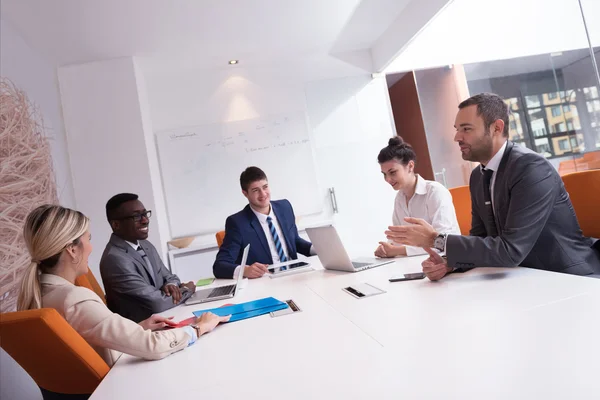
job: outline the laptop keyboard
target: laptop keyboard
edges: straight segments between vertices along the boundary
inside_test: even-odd
[[[208,297],[210,298],[222,296],[229,294],[233,289],[235,285],[227,285],[229,286],[224,286],[213,289],[210,293]]]
[[[371,263],[352,262],[353,267],[356,269],[371,265]]]

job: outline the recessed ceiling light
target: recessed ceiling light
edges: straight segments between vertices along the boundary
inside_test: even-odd
[[[228,62],[230,65],[234,65],[239,63],[239,60],[231,60]]]

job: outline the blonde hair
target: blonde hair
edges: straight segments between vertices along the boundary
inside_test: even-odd
[[[21,284],[21,289],[18,297],[17,310],[37,309],[42,307],[41,294],[41,287],[38,275],[55,267],[64,249],[72,244],[79,245],[81,236],[89,229],[89,219],[80,212],[56,205],[43,205],[38,207],[29,214],[26,220],[23,232],[26,245],[31,256],[31,263],[27,268]]]

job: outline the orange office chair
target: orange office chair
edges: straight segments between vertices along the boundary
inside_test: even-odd
[[[596,238],[600,238],[600,209],[598,208],[600,196],[600,170],[589,170],[569,174],[562,176],[565,187],[568,192],[581,228],[585,236]]]
[[[219,248],[220,248],[224,240],[225,236],[225,231],[220,231],[215,234],[217,243]]]
[[[452,196],[453,202],[455,209],[460,230],[462,235],[469,235],[472,223],[471,206],[471,200],[469,186],[461,186],[449,189]]]
[[[56,310],[48,308],[38,309],[0,314],[0,333],[1,347],[17,361],[34,380],[40,388],[45,399],[56,399],[63,395],[72,395],[68,398],[86,398],[93,392],[108,372],[110,368],[94,349],[71,327]]]
[[[99,284],[88,265],[88,270],[87,274],[76,278],[75,283],[76,286],[85,287],[95,292],[102,300],[106,304],[105,294]]]

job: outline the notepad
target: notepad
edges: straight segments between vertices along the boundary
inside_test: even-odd
[[[206,279],[201,279],[196,282],[196,285],[197,287],[209,285],[213,283],[215,278],[204,278]]]
[[[229,306],[204,310],[194,311],[193,314],[197,317],[206,312],[211,312],[217,315],[222,316],[231,315],[229,322],[233,322],[254,317],[287,308],[289,306],[284,302],[280,301],[272,297],[262,299]]]

